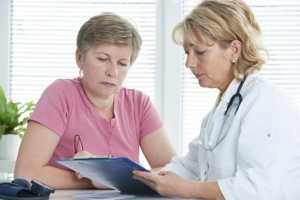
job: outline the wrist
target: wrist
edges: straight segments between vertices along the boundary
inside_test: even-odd
[[[195,187],[196,182],[192,181],[184,181],[182,187],[179,188],[181,188],[181,192],[180,196],[184,198],[191,198],[195,197],[195,189],[196,185]]]

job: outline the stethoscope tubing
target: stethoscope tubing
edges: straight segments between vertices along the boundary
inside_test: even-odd
[[[234,117],[230,115],[236,115],[237,112],[243,100],[243,98],[241,94],[241,91],[246,80],[247,76],[245,75],[239,84],[235,94],[231,97],[224,113],[224,119],[222,127],[220,130],[222,132],[226,132],[223,134],[219,133],[218,137],[215,142],[212,143],[211,139],[207,138],[206,141],[207,142],[202,141],[202,145],[205,150],[209,151],[213,151],[226,137],[228,133],[228,129],[230,125],[227,123],[231,123],[232,121],[231,117]],[[230,112],[231,109],[234,104],[236,107],[234,113]],[[235,104],[234,103],[236,101],[238,102]]]

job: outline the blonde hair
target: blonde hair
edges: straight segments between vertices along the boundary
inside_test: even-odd
[[[101,44],[111,44],[115,45],[128,46],[131,48],[132,52],[130,60],[130,64],[133,64],[137,57],[139,53],[142,44],[142,40],[140,35],[134,26],[125,19],[115,14],[111,13],[102,13],[91,18],[81,26],[77,36],[77,47],[80,53],[84,55],[89,48]]]
[[[173,31],[173,40],[178,44],[182,45],[184,42],[184,38],[188,37],[192,37],[192,42],[202,41],[209,45],[215,42],[219,43],[221,47],[225,48],[234,40],[239,40],[242,44],[241,54],[237,62],[233,64],[234,69],[233,69],[235,78],[240,79],[246,74],[252,73],[257,70],[260,70],[265,61],[265,51],[262,44],[262,35],[261,30],[252,12],[247,4],[241,0],[205,0],[192,10],[192,11],[183,21],[176,25]]]

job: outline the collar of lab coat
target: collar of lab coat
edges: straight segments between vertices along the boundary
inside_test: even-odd
[[[200,142],[206,150],[213,150],[219,142],[223,140],[227,133],[235,116],[236,115],[230,114],[229,116],[225,116],[224,114],[227,108],[227,106],[231,98],[236,92],[241,81],[234,79],[229,85],[219,102],[215,106],[213,110],[208,114],[202,125],[200,137],[201,138]],[[243,98],[243,94],[251,84],[257,75],[258,74],[250,74],[246,79],[240,92]]]
[[[222,97],[218,97],[220,98],[219,103],[220,106],[223,107],[224,113],[230,100],[232,96],[236,93],[238,88],[241,81],[237,80],[238,79],[233,79],[227,88]],[[241,89],[240,93],[241,93],[243,97],[243,94],[244,92],[258,75],[258,73],[252,73],[254,74],[249,74],[246,79]]]

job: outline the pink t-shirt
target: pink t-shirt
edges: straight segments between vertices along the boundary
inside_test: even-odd
[[[45,90],[37,104],[35,111],[31,114],[31,120],[39,123],[53,131],[61,138],[53,154],[49,164],[57,166],[55,160],[66,158],[70,158],[74,156],[74,136],[79,134],[83,145],[83,150],[88,151],[94,154],[102,155],[125,156],[137,162],[139,161],[139,148],[141,140],[144,136],[162,127],[162,123],[156,110],[148,97],[139,91],[131,89],[121,88],[114,98],[114,118],[108,121],[99,115],[86,95],[79,80],[75,79],[72,80],[68,79],[60,80],[55,81]]]

